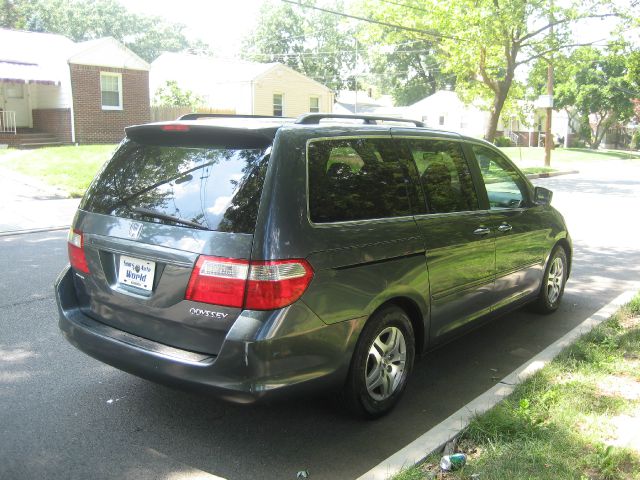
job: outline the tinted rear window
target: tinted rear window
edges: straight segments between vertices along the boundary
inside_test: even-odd
[[[80,208],[92,212],[166,224],[184,225],[167,220],[142,215],[134,211],[138,207],[196,223],[206,229],[238,233],[253,233],[268,159],[268,148],[231,148],[224,146],[191,146],[149,145],[126,140],[87,191]]]
[[[310,142],[308,163],[309,173],[309,207],[311,220],[317,223],[385,218],[411,215],[411,209],[407,181],[406,160],[400,158],[397,142],[390,139],[342,139]]]

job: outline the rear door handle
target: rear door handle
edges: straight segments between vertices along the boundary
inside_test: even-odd
[[[473,232],[474,235],[482,236],[490,234],[491,230],[489,228],[485,227],[480,227],[476,229]]]
[[[507,223],[503,223],[498,227],[498,231],[502,232],[506,232],[512,230],[513,227]]]

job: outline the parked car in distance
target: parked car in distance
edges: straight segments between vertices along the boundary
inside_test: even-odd
[[[483,141],[424,128],[420,122],[377,117],[309,114],[293,119],[190,114],[177,121],[128,127],[124,141],[90,186],[82,200],[68,236],[69,266],[61,273],[55,285],[60,327],[69,342],[93,357],[135,375],[163,383],[206,390],[240,403],[307,389],[335,389],[346,406],[363,417],[374,418],[391,411],[403,393],[417,355],[488,319],[529,303],[544,314],[558,309],[571,266],[572,244],[562,216],[551,206],[551,191],[533,185],[498,149]]]

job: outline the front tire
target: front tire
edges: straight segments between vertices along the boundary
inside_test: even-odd
[[[391,411],[400,398],[406,386],[408,378],[413,366],[415,354],[415,340],[412,325],[406,313],[397,306],[388,306],[375,313],[368,321],[362,331],[354,352],[348,376],[341,396],[345,405],[356,415],[370,419],[377,418]]]
[[[540,292],[538,298],[532,305],[534,310],[540,313],[546,314],[551,313],[557,310],[561,302],[568,275],[568,266],[567,255],[563,246],[556,246],[550,256],[543,278]]]

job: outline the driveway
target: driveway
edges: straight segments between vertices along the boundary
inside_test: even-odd
[[[640,288],[640,247],[637,217],[640,210],[640,169],[627,162],[602,171],[535,181],[555,190],[554,204],[564,212],[574,239],[575,252],[573,273],[561,309],[551,316],[538,316],[522,310],[499,319],[420,359],[403,400],[392,414],[376,422],[361,422],[336,411],[328,398],[320,396],[250,407],[227,404],[207,397],[168,389],[126,374],[91,359],[67,344],[58,332],[51,283],[66,261],[64,232],[0,237],[0,262],[5,267],[0,282],[0,478],[23,479],[40,478],[91,479],[114,478],[151,479],[295,479],[297,471],[308,470],[311,479],[356,478],[454,412],[625,290]]]
[[[0,234],[8,232],[62,227],[69,226],[80,199],[69,199],[64,192],[31,178],[6,169],[0,168]]]

